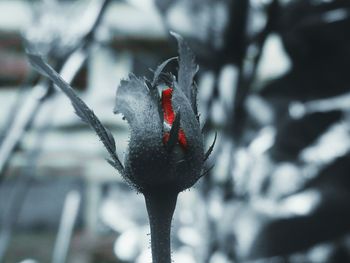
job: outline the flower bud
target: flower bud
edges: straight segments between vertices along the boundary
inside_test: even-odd
[[[170,73],[163,72],[167,64],[174,59],[169,59],[159,66],[155,72],[153,82],[130,75],[128,80],[123,80],[117,91],[115,113],[121,113],[130,124],[130,141],[125,160],[125,175],[140,192],[147,192],[159,189],[167,189],[179,192],[190,187],[200,178],[204,162],[203,137],[201,132],[196,100],[197,90],[193,80],[198,68],[194,61],[194,55],[179,35],[173,33],[179,43],[179,67],[177,78]]]
[[[94,130],[107,150],[111,158],[108,162],[119,171],[123,178],[145,196],[146,205],[150,221],[152,242],[152,255],[154,263],[171,263],[170,240],[171,222],[176,203],[178,193],[192,186],[203,174],[203,165],[213,149],[216,138],[208,151],[204,154],[202,137],[197,109],[197,90],[193,79],[198,69],[194,61],[194,55],[180,36],[173,33],[179,43],[179,68],[177,78],[171,74],[163,72],[168,63],[175,59],[170,59],[162,63],[154,73],[153,81],[139,78],[131,74],[128,79],[122,81],[117,91],[116,104],[114,112],[123,114],[130,126],[130,141],[123,166],[117,155],[114,138],[108,129],[102,125],[91,109],[79,98],[71,87],[39,56],[35,54],[28,54],[29,60],[38,71],[51,79],[69,98],[78,116]]]

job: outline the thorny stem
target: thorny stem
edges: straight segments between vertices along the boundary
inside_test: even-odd
[[[151,233],[152,263],[171,263],[171,250],[170,241],[171,223],[176,204],[178,192],[169,191],[171,192],[161,191],[163,192],[155,192],[144,194],[149,218]]]

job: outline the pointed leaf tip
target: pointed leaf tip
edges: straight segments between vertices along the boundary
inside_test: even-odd
[[[32,67],[42,75],[46,77],[49,77],[48,73],[44,70],[43,65],[45,63],[42,58],[42,57],[36,54],[32,53],[27,53],[27,56]]]
[[[174,57],[167,59],[167,60],[160,64],[154,72],[154,78],[153,76],[152,86],[154,87],[157,83],[161,74],[166,66],[171,62],[178,59],[178,57]]]
[[[178,40],[179,40],[183,41],[183,37],[179,34],[174,31],[170,31],[169,33]]]

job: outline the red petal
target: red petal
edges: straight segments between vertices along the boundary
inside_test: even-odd
[[[173,89],[172,88],[168,88],[162,91],[162,107],[164,115],[164,121],[171,125],[172,125],[175,119],[175,114],[172,105],[172,100],[171,102]],[[179,131],[178,137],[178,141],[181,147],[186,150],[187,148],[187,141],[186,136],[183,130],[181,128]],[[167,132],[163,134],[163,143],[166,144],[169,140],[170,134],[171,133]]]
[[[172,94],[173,90],[172,88],[168,88],[162,91],[162,107],[164,114],[164,119],[167,123],[171,125],[174,121],[175,117],[175,114],[173,110],[171,99],[172,99]]]

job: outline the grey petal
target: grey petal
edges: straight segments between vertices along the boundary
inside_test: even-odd
[[[162,141],[163,135],[163,124],[160,119],[159,112],[159,104],[152,98],[152,94],[143,80],[138,78],[133,75],[129,75],[129,80],[123,80],[117,90],[116,103],[114,113],[121,113],[126,119],[130,126],[131,133],[129,145],[125,158],[125,168],[126,174],[141,193],[147,187],[158,183],[166,179],[168,158]]]
[[[153,93],[148,88],[146,84],[142,79],[138,78],[132,74],[129,75],[129,80],[122,80],[117,91],[116,102],[114,110],[114,113],[121,113],[126,119],[130,125],[131,129],[131,132],[136,134],[143,133],[147,137],[156,135],[157,138],[161,137],[162,133],[162,124],[160,120],[158,108],[159,108],[159,104],[153,99]]]

